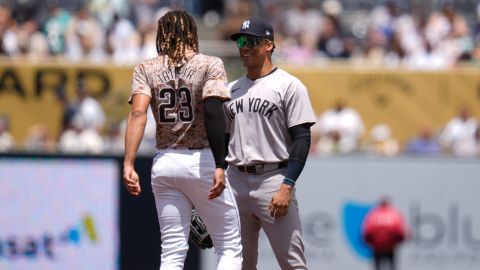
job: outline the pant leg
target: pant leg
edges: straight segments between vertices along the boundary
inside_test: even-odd
[[[179,164],[173,162],[172,158],[169,153],[156,155],[152,167],[152,189],[154,194],[161,235],[161,245],[162,249],[160,270],[182,270],[183,268],[188,249],[188,240],[190,221],[190,216],[192,205],[187,197],[179,190],[175,187],[176,177],[176,172],[184,170]]]
[[[375,252],[374,255],[374,269],[377,270],[381,270],[381,255],[379,253]]]
[[[396,268],[395,254],[394,251],[391,251],[388,255],[388,259],[390,268],[391,270],[395,270]]]
[[[276,219],[273,223],[269,222],[262,222],[262,226],[268,238],[278,262],[282,270],[299,269],[307,269],[306,263],[306,259],[304,255],[304,246],[302,238],[300,219],[298,213],[298,209],[296,200],[292,200],[291,204],[290,204],[288,213],[286,216]]]
[[[302,238],[301,221],[300,221],[298,205],[295,193],[295,187],[292,192],[292,196],[287,215],[276,219],[270,216],[270,211],[268,211],[268,206],[274,194],[279,190],[284,178],[284,169],[281,169],[255,176],[255,181],[259,184],[255,193],[252,193],[257,206],[256,208],[256,215],[260,218],[262,227],[268,238],[281,269],[285,270],[296,269],[307,269],[306,260],[304,253],[304,244]]]
[[[259,232],[261,227],[259,218],[254,215],[250,206],[252,203],[249,196],[249,192],[248,177],[232,168],[227,169],[228,180],[230,184],[238,206],[241,225],[241,239],[243,250],[243,259],[242,270],[257,270],[258,252],[258,246]]]
[[[395,264],[393,251],[381,251],[375,253],[375,259],[376,269],[381,270],[379,269],[388,270],[395,270]]]
[[[275,219],[270,216],[270,212],[267,210],[272,197],[279,188],[284,178],[285,169],[281,169],[257,175],[250,175],[242,173],[238,169],[233,167],[228,169],[228,175],[229,179],[232,184],[239,207],[242,227],[242,241],[244,250],[244,261],[245,269],[256,269],[258,253],[258,236],[259,226],[263,228],[268,238],[281,269],[307,269],[304,253],[304,246],[301,234],[301,226],[295,192],[292,195],[292,201],[287,215],[279,219]]]
[[[196,151],[191,157],[194,161],[190,163],[198,165],[190,167],[190,175],[194,177],[189,181],[182,182],[181,188],[191,201],[202,219],[212,239],[218,261],[217,270],[240,270],[242,263],[242,249],[240,233],[240,223],[238,209],[228,181],[225,189],[219,197],[211,200],[208,199],[208,193],[213,185],[213,178],[215,167],[213,156],[210,149]]]

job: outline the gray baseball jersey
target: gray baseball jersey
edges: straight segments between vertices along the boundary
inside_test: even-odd
[[[156,140],[158,149],[173,148],[205,148],[209,147],[204,125],[203,106],[203,100],[208,97],[216,97],[227,100],[229,96],[227,78],[223,63],[220,58],[201,54],[195,54],[177,71],[174,66],[168,64],[168,56],[160,56],[147,60],[136,66],[133,74],[132,91],[129,101],[134,94],[143,94],[152,98],[150,103],[156,122]]]
[[[225,103],[225,107],[227,126],[227,131],[232,137],[229,144],[228,154],[226,161],[230,164],[237,165],[251,165],[267,163],[277,163],[288,159],[291,142],[288,129],[293,126],[306,123],[315,123],[315,116],[309,99],[307,90],[302,82],[285,71],[278,68],[271,73],[254,81],[245,76],[229,84],[231,100]]]

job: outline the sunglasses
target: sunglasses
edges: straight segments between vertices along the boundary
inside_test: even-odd
[[[263,39],[261,38],[254,37],[250,36],[241,36],[236,40],[237,46],[239,49],[244,47],[245,46],[250,47],[248,48],[253,48],[259,45]]]

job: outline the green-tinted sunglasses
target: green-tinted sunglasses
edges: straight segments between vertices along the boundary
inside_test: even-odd
[[[260,43],[260,42],[264,39],[251,36],[241,36],[236,40],[237,46],[239,49],[244,47],[245,46],[250,47],[248,48],[253,48],[259,45]]]

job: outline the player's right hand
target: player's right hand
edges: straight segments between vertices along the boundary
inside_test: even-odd
[[[123,182],[125,187],[130,194],[134,196],[138,196],[141,192],[140,184],[138,175],[132,166],[126,166],[124,167],[123,178]]]

